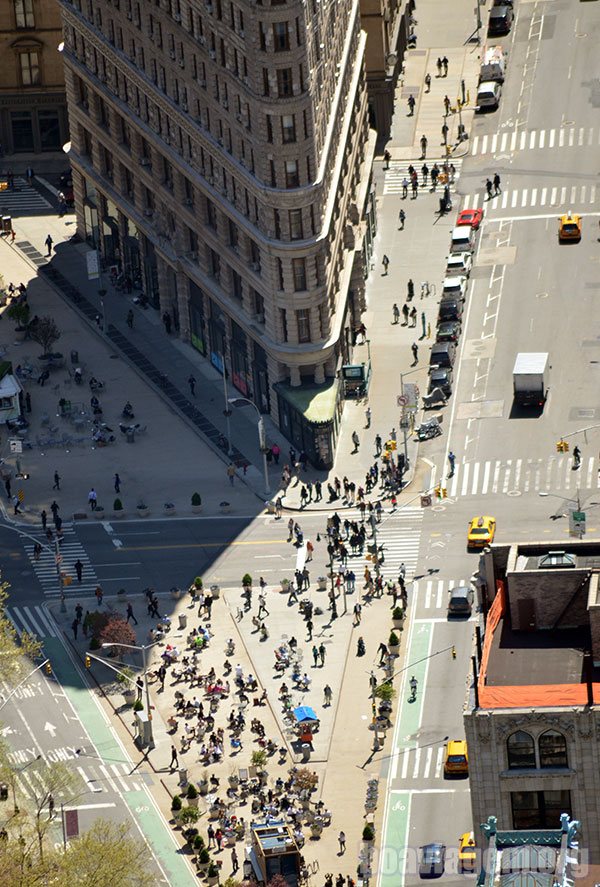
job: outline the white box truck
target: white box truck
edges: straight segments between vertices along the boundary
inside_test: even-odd
[[[513,371],[513,377],[514,399],[517,404],[524,406],[537,406],[542,407],[547,397],[548,389],[549,353],[529,353],[519,353],[516,358]]]

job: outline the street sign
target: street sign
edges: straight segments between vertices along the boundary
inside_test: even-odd
[[[418,385],[414,383],[404,383],[404,395],[407,399],[407,406],[411,409],[417,409],[418,405],[419,391]]]
[[[428,507],[432,505],[432,499],[431,495],[422,495],[420,499],[421,505],[421,507]]]
[[[397,406],[400,407],[406,406],[408,403],[408,397],[405,395],[401,395],[397,396]]]
[[[58,566],[59,565],[62,563],[63,559],[62,554],[56,554],[55,557],[55,562]]]
[[[23,450],[22,441],[18,439],[9,439],[10,452],[20,454]]]
[[[68,839],[79,836],[78,810],[74,810],[67,810],[63,812],[63,817],[65,836]]]
[[[88,279],[91,280],[99,279],[100,275],[98,250],[91,250],[86,253],[86,262]]]
[[[585,534],[586,530],[586,513],[581,511],[569,510],[569,529],[570,535],[581,538]]]

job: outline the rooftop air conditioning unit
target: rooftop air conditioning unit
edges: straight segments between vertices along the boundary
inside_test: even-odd
[[[149,167],[151,163],[150,159],[146,157],[142,157],[140,160],[140,165],[145,167]]]
[[[211,49],[210,51],[209,49],[209,55],[212,60],[216,60],[216,51]]]

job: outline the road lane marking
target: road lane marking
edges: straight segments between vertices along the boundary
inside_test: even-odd
[[[89,779],[85,773],[84,769],[78,765],[77,770],[80,774],[83,780],[87,785],[90,790],[95,793],[103,792],[101,786],[96,785]]]
[[[179,543],[159,545],[139,546],[125,546],[119,550],[126,551],[145,551],[178,550],[227,547],[234,546],[244,546],[263,545],[282,544],[288,541],[286,537],[285,539],[265,540],[243,540],[241,541],[235,540],[200,543]]]

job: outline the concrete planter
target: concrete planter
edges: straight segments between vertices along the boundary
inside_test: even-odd
[[[220,598],[220,586],[216,584],[214,584],[210,586],[210,592],[213,599],[214,600],[216,600]]]
[[[319,591],[323,591],[327,589],[327,578],[322,576],[321,576],[317,578],[317,587]]]
[[[123,509],[119,509],[117,510],[113,510],[113,518],[118,520],[124,517],[125,517],[125,510]]]
[[[202,511],[202,505],[192,505],[191,508],[193,514],[200,514]]]
[[[136,690],[132,689],[123,691],[123,697],[125,705],[133,706],[137,696]]]
[[[163,508],[164,514],[166,516],[174,516],[176,513],[176,509],[174,505],[170,503],[169,504],[165,504]]]
[[[404,621],[404,619],[393,619],[392,622],[394,628],[399,631],[403,629]]]
[[[93,513],[94,516],[96,520],[104,520],[106,515],[105,516],[105,511],[103,506],[97,506]]]
[[[280,582],[281,587],[281,591],[284,593],[289,593],[290,581],[287,579],[282,579]]]
[[[147,517],[149,513],[149,508],[146,506],[137,506],[136,509],[137,515],[142,518]]]
[[[231,505],[228,501],[223,501],[219,504],[220,512],[226,514],[231,512]]]
[[[400,644],[396,645],[389,645],[388,648],[389,654],[396,657],[399,655],[400,651]]]

